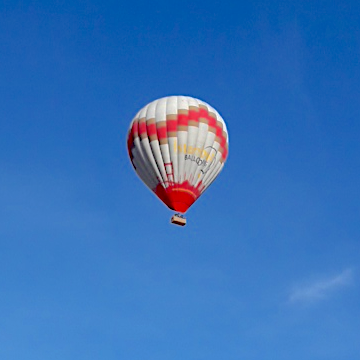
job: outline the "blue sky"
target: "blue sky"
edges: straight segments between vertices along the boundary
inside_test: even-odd
[[[69,1],[2,1],[0,9],[0,358],[8,360],[56,359],[239,360],[356,360],[360,358],[360,290],[359,286],[360,180],[360,7],[358,2],[296,1],[231,2]],[[126,155],[126,133],[131,119],[142,106],[158,97],[180,94],[194,96],[216,107],[227,123],[230,136],[229,160],[217,180],[188,212],[188,225],[182,229],[169,224],[171,212],[147,190],[136,176]]]

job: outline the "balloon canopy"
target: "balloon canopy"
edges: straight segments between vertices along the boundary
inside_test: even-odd
[[[217,111],[205,102],[191,97],[183,96],[170,96],[153,101],[140,110],[130,124],[127,143],[129,155],[134,168],[140,178],[169,208],[178,212],[185,213],[188,209],[210,185],[222,169],[227,158],[228,152],[228,132],[224,121]]]

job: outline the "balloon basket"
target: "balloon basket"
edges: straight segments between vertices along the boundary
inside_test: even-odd
[[[171,223],[179,226],[185,226],[186,224],[186,219],[183,215],[179,214],[174,214],[171,219]]]

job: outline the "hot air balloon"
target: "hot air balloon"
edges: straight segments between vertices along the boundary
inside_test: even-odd
[[[215,179],[222,169],[228,156],[228,132],[224,121],[217,111],[205,102],[188,96],[170,96],[153,101],[140,110],[130,124],[127,142],[129,157],[136,172],[140,178],[157,196],[162,202],[177,213],[172,217],[171,222],[182,226],[186,224],[185,213]]]

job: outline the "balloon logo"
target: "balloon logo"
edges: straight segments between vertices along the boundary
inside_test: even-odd
[[[172,210],[184,214],[217,177],[224,165],[228,155],[228,132],[224,121],[217,111],[205,102],[191,97],[183,96],[170,96],[153,101],[140,110],[130,124],[127,142],[129,156],[133,166],[140,179]],[[171,221],[180,225],[185,225],[186,221],[181,214],[177,214]]]

